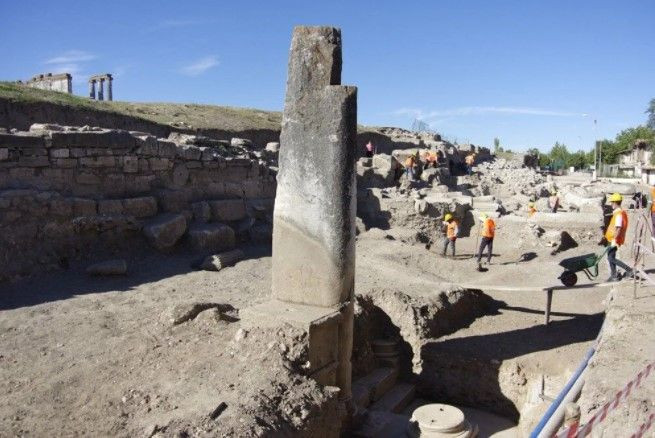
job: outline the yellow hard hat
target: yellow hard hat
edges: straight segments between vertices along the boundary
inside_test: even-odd
[[[482,220],[486,220],[488,218],[488,214],[486,213],[481,213],[479,217]]]
[[[449,213],[447,213],[446,215],[445,213],[444,220],[447,221],[448,221],[452,219],[453,217],[453,215]]]
[[[530,207],[534,207],[535,203],[534,205],[534,202],[529,202],[528,205]]]
[[[612,202],[622,202],[622,195],[618,193],[614,193],[610,196],[609,201]]]

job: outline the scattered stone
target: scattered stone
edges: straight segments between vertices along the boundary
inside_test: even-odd
[[[138,218],[150,217],[156,215],[158,208],[156,198],[149,196],[145,197],[141,197],[125,199],[123,201],[123,207],[126,214],[134,216]]]
[[[161,251],[167,250],[173,247],[183,235],[186,230],[187,225],[185,215],[168,213],[159,216],[145,226],[143,229],[144,234],[149,243],[155,248]]]
[[[229,251],[218,254],[208,256],[205,258],[200,266],[200,269],[208,271],[219,271],[224,268],[233,265],[237,262],[243,259],[245,255],[242,250],[237,249]]]
[[[117,259],[113,260],[110,260],[94,264],[86,268],[86,274],[101,276],[118,275],[125,275],[127,272],[127,262],[123,259]]]
[[[280,144],[279,142],[270,142],[266,144],[265,150],[268,152],[275,154],[279,152]]]
[[[236,333],[234,339],[237,342],[239,342],[245,339],[248,335],[248,331],[242,328],[239,328]]]
[[[220,223],[198,223],[191,226],[188,231],[188,236],[189,242],[192,248],[198,251],[220,251],[233,248],[236,242],[235,233],[231,227]]]
[[[235,147],[244,147],[244,148],[248,147],[252,147],[252,141],[247,139],[239,138],[232,138],[230,141],[230,146]]]
[[[209,413],[209,417],[211,420],[215,420],[219,416],[227,409],[227,405],[225,402],[221,402],[220,404]]]
[[[207,201],[197,202],[193,203],[191,207],[192,207],[193,219],[199,222],[208,222],[211,218],[211,209]]]

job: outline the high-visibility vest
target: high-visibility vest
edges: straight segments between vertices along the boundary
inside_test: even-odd
[[[458,224],[456,220],[451,220],[447,225],[446,230],[446,234],[449,239],[454,240],[457,238],[458,226]]]
[[[536,212],[537,210],[533,207],[529,207],[529,216],[533,216]]]
[[[495,234],[495,223],[491,218],[487,218],[484,222],[482,226],[481,235],[483,237],[490,238],[494,238]]]
[[[628,217],[626,211],[619,209],[615,212],[614,212],[607,229],[605,233],[605,237],[608,242],[615,241],[617,245],[622,245],[624,242],[628,224]],[[622,226],[618,234],[615,236],[616,220],[618,216],[622,216]]]
[[[415,163],[415,158],[412,156],[411,156],[405,160],[405,166],[406,168],[413,167]]]
[[[651,212],[655,213],[655,187],[651,187]]]

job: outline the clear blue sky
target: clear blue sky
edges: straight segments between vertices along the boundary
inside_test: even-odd
[[[40,72],[68,71],[74,75],[74,93],[87,94],[86,78],[93,73],[112,72],[115,100],[191,102],[282,110],[290,36],[294,24],[323,24],[341,27],[344,47],[343,83],[359,86],[359,122],[366,124],[409,127],[414,117],[421,117],[448,138],[490,146],[497,135],[504,146],[517,150],[532,147],[548,148],[556,141],[565,142],[571,149],[591,149],[594,137],[593,119],[598,119],[598,137],[611,137],[624,128],[645,122],[646,103],[655,96],[655,0],[622,1],[379,1],[156,1],[152,0],[91,2],[73,1],[0,1],[0,80],[26,79]]]

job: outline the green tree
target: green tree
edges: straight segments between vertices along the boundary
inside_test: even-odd
[[[500,141],[498,137],[494,138],[494,150],[495,154],[499,154],[497,153],[502,152],[502,150],[500,147]]]
[[[570,154],[565,144],[561,144],[557,141],[549,153],[549,157],[552,165],[554,169],[561,169],[565,167],[569,159]]]
[[[650,100],[648,110],[647,108],[646,112],[648,115],[647,124],[645,125],[651,129],[655,130],[655,98],[654,98]]]
[[[540,154],[539,157],[539,166],[542,167],[550,166],[552,163],[552,162],[548,154]]]
[[[646,141],[652,148],[655,144],[655,131],[647,126],[639,126],[626,129],[617,134],[615,141],[621,150],[625,151],[633,148],[637,140],[641,140]]]
[[[576,169],[585,169],[588,165],[587,154],[582,149],[576,152],[569,155],[566,162],[566,167],[573,167]]]
[[[599,149],[598,151],[601,156],[602,163],[609,164],[615,164],[618,158],[619,148],[614,141],[606,139],[599,141]]]

